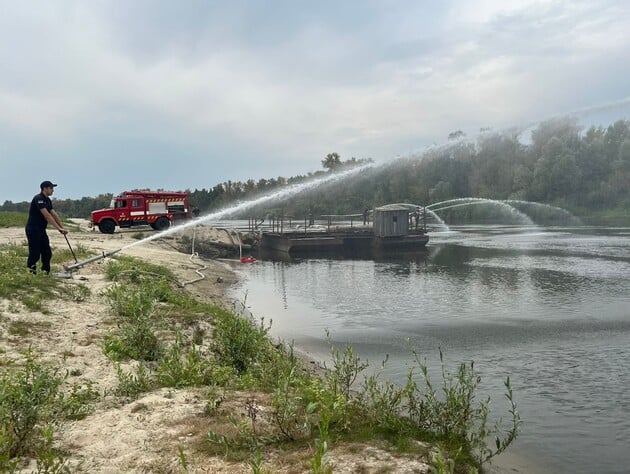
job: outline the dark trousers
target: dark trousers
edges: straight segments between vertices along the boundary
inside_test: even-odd
[[[45,230],[34,229],[26,227],[26,234],[28,242],[29,252],[27,263],[28,268],[34,273],[36,272],[36,264],[41,259],[42,263],[42,271],[49,273],[50,271],[50,264],[52,256],[52,251],[50,247],[48,235]]]

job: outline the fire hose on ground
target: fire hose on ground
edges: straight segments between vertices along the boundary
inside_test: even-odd
[[[75,263],[71,265],[63,265],[64,272],[55,274],[56,278],[71,279],[72,277],[72,272],[81,268],[90,263],[107,258],[123,250],[123,248],[107,252],[103,251],[100,255],[94,256],[79,262],[73,249],[66,235],[64,235],[74,259]],[[180,286],[184,287],[189,284],[193,284],[206,278],[206,275],[201,271],[207,269],[207,266],[203,264],[192,262],[193,258],[198,257],[198,254],[195,250],[195,241],[196,229],[193,228],[192,248],[192,252],[189,258],[190,262],[200,267],[195,269],[195,273],[200,277],[189,281],[180,282]]]

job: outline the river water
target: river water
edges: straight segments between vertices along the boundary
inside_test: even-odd
[[[630,473],[630,269],[630,228],[477,226],[464,226],[433,234],[426,252],[365,258],[329,258],[261,259],[254,265],[240,266],[244,278],[231,295],[245,302],[255,316],[273,320],[272,334],[325,361],[329,351],[325,331],[330,330],[334,344],[351,343],[357,352],[375,368],[388,355],[385,377],[403,383],[411,360],[409,344],[424,356],[434,370],[439,367],[439,349],[443,349],[447,366],[454,371],[458,362],[474,360],[482,379],[482,393],[492,396],[492,407],[505,416],[506,405],[502,394],[503,382],[509,374],[523,422],[522,433],[510,450],[531,459],[550,472],[583,473]]]

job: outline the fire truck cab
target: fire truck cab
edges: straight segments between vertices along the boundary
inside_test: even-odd
[[[190,218],[190,211],[187,192],[171,192],[136,190],[124,192],[120,195],[113,198],[109,208],[92,211],[90,225],[99,228],[100,232],[108,234],[114,233],[116,226],[123,228],[142,225],[149,225],[154,229],[160,231],[164,230],[179,220],[185,220]]]

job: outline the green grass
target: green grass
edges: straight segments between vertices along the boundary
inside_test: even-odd
[[[73,383],[68,392],[63,389],[67,376],[58,368],[44,366],[36,361],[32,353],[28,352],[24,364],[20,366],[12,366],[0,372],[0,471],[5,472],[13,472],[23,459],[32,458],[37,459],[38,472],[65,472],[53,467],[62,468],[64,463],[62,455],[53,448],[54,431],[62,420],[74,420],[83,418],[92,411],[92,403],[100,396],[90,383],[85,387]]]
[[[122,281],[134,284],[139,284],[145,281],[153,282],[158,278],[165,278],[170,281],[176,281],[174,274],[170,270],[165,267],[146,262],[132,257],[122,256],[116,256],[116,258],[108,262],[105,272],[106,277],[110,280],[115,281]]]
[[[4,211],[0,211],[0,228],[17,227],[25,227],[26,223],[28,219],[28,214],[22,212]],[[63,216],[60,217],[65,226],[68,230],[75,231],[79,230],[79,226],[69,220]]]
[[[5,211],[0,211],[0,228],[17,227],[25,227],[28,216],[26,213],[15,212]]]
[[[47,322],[38,322],[23,320],[14,320],[9,323],[8,328],[9,334],[16,336],[23,337],[28,336],[33,331],[45,329],[50,328],[51,324]]]
[[[69,299],[75,301],[84,301],[89,294],[89,290],[85,286],[72,283],[64,283],[50,276],[39,273],[35,275],[29,272],[26,266],[26,261],[28,254],[27,246],[11,244],[7,245],[0,245],[0,296],[21,303],[29,310],[46,312],[49,304],[56,298]],[[64,256],[64,252],[57,252],[53,257],[53,262],[59,261]],[[59,263],[53,263],[52,268],[53,273],[61,270]],[[81,256],[89,255],[80,245],[77,250]]]

